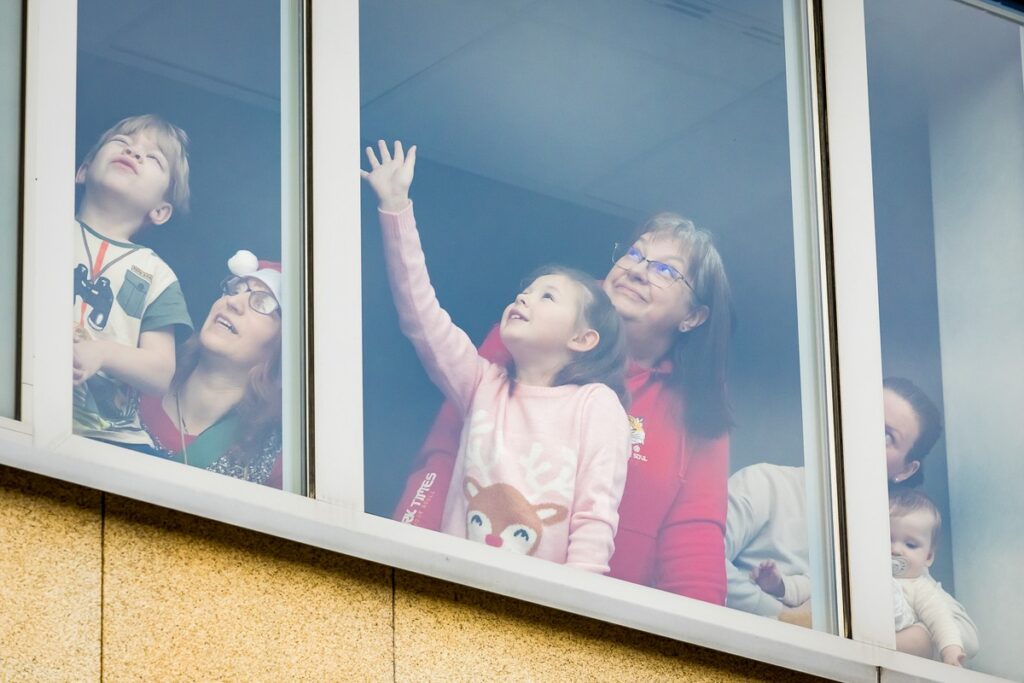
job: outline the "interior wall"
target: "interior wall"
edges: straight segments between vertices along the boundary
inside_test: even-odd
[[[396,570],[0,466],[0,630],[0,679],[7,681],[230,680],[401,681],[564,680],[725,681],[813,681],[813,677]]]
[[[1024,478],[1024,432],[1021,428],[1021,409],[1024,404],[1024,306],[1020,305],[1024,281],[1024,99],[1018,29],[1007,23],[1001,31],[991,30],[988,45],[998,45],[999,53],[987,62],[985,71],[951,75],[950,86],[933,101],[930,131],[937,284],[950,489],[950,524],[954,538],[953,555],[957,581],[957,596],[980,627],[982,647],[974,665],[982,670],[1018,680],[1024,677],[1024,664],[1019,651],[1020,634],[1024,632],[1024,603],[1020,599],[1020,568],[1024,559],[1024,543],[1018,522],[1024,518],[1024,499],[1020,491]]]

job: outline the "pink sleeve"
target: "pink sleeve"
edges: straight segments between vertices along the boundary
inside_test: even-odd
[[[569,540],[566,565],[597,573],[607,573],[614,548],[614,541],[619,519],[618,510],[625,484],[630,452],[630,435],[628,419],[624,409],[612,390],[602,386],[589,399],[583,415],[581,449],[578,465],[572,513],[569,522]]]
[[[413,471],[408,477],[405,487],[393,513],[392,519],[439,531],[446,498],[459,446],[463,417],[452,402],[444,401],[431,429],[413,463]],[[479,349],[479,355],[499,365],[505,365],[508,360],[508,353],[501,341],[498,326],[494,326]]]
[[[726,604],[726,587],[724,533],[726,519],[729,439],[726,435],[711,441],[687,440],[687,466],[680,490],[668,513],[659,533],[656,550],[657,569],[656,588],[717,604]]]
[[[402,331],[413,344],[428,374],[437,387],[465,413],[478,383],[491,364],[479,356],[475,347],[466,333],[454,324],[449,316],[440,306],[430,283],[411,203],[402,211],[396,214],[379,210],[385,254],[389,277]]]

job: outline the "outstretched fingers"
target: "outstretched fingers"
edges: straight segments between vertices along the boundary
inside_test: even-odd
[[[380,152],[380,159],[382,165],[392,160],[392,157],[388,148],[387,142],[382,139],[378,141],[378,148]]]
[[[371,170],[378,168],[380,164],[372,147],[368,146],[365,149],[366,153],[370,166]]]

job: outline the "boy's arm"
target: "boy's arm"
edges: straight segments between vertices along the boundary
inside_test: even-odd
[[[168,390],[175,371],[175,340],[172,326],[140,333],[139,347],[133,348],[103,340],[78,342],[74,344],[74,384],[81,384],[99,371],[129,385],[146,394],[163,395]]]

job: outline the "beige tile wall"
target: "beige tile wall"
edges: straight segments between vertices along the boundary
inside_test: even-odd
[[[405,681],[570,680],[807,681],[814,679],[757,663],[355,559],[0,467],[0,681]]]

